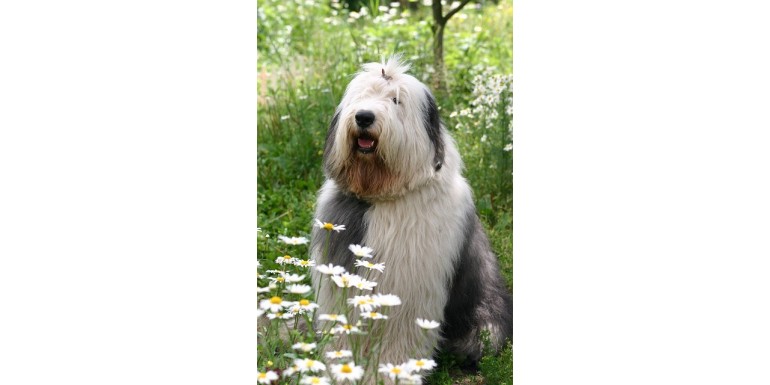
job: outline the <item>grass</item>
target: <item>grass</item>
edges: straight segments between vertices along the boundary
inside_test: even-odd
[[[433,72],[429,6],[408,12],[364,6],[359,12],[351,12],[338,2],[264,0],[259,3],[258,26],[258,216],[260,232],[258,246],[261,271],[279,268],[274,259],[287,254],[307,259],[306,251],[285,245],[275,239],[278,234],[309,237],[316,194],[323,180],[320,164],[324,139],[330,118],[348,83],[361,64],[398,52],[411,62],[413,75],[430,85]],[[512,3],[508,0],[476,7],[472,2],[450,21],[444,38],[449,92],[436,95],[443,120],[455,139],[466,166],[464,174],[473,188],[478,212],[500,261],[503,274],[510,287],[512,263],[512,171],[510,146],[511,140],[511,115]],[[501,379],[510,378],[511,352],[507,349],[497,356],[489,354],[481,361],[479,374],[463,371],[461,363],[443,355],[428,384],[463,384],[496,383]],[[277,336],[260,329],[260,371],[265,371],[269,360],[274,368],[292,362],[284,355],[297,353],[278,348]],[[264,277],[259,282],[261,287],[268,284]],[[291,338],[302,339],[297,333]]]

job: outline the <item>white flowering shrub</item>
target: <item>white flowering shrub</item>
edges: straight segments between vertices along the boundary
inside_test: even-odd
[[[383,329],[382,323],[388,321],[388,314],[392,308],[402,305],[400,298],[392,294],[372,293],[378,275],[387,273],[383,263],[370,263],[374,250],[362,245],[350,245],[349,250],[357,268],[356,272],[348,272],[342,266],[318,265],[306,257],[309,240],[305,237],[290,237],[279,235],[273,240],[266,234],[258,237],[262,252],[258,268],[258,384],[336,384],[377,383],[386,378],[398,384],[422,384],[424,375],[436,367],[436,362],[429,358],[414,358],[402,363],[379,362],[379,355]],[[338,305],[332,313],[317,314],[318,305],[312,288],[307,283],[312,268],[322,275],[320,286],[329,285],[335,292]],[[315,226],[330,232],[346,231],[345,225],[328,223],[317,220]],[[440,323],[430,320],[416,319],[414,327],[427,330],[439,327]],[[279,255],[270,261],[262,256],[275,254]],[[364,346],[371,349],[364,354]]]

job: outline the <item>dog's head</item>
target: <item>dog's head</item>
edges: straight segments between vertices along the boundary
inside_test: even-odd
[[[441,122],[435,100],[428,88],[414,77],[405,73],[409,67],[399,61],[397,57],[392,57],[386,63],[366,63],[348,86],[331,122],[327,135],[324,156],[324,167],[326,174],[342,188],[359,197],[373,199],[394,197],[426,184],[444,166],[446,134]]]

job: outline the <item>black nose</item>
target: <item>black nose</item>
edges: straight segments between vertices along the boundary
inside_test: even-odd
[[[357,125],[361,128],[366,128],[370,126],[375,120],[375,116],[373,112],[368,110],[362,110],[355,113],[355,118]]]

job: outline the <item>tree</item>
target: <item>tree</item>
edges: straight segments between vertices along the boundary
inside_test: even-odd
[[[444,15],[442,9],[441,0],[432,0],[432,7],[433,23],[432,27],[433,37],[433,45],[435,72],[433,80],[435,89],[445,92],[449,91],[446,83],[446,70],[444,60],[443,42],[444,30],[448,20],[472,0],[462,0],[458,6],[451,9]]]

